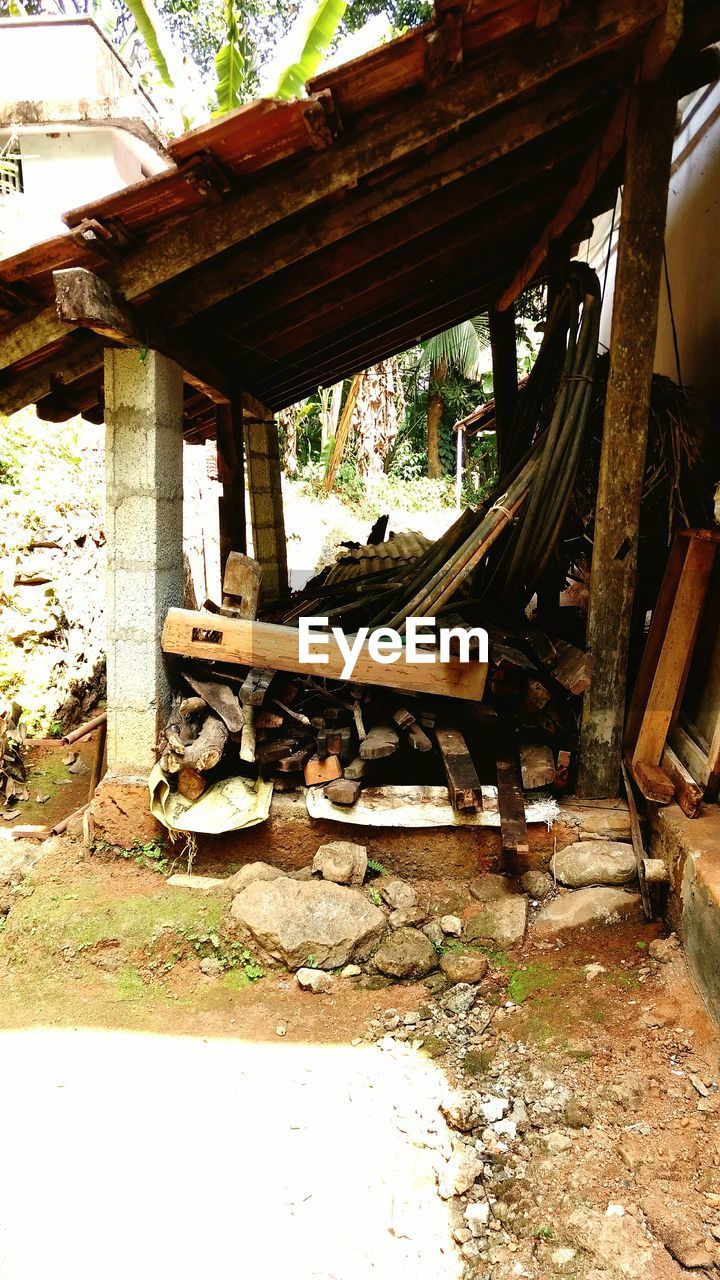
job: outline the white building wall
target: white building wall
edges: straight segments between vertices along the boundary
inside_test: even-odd
[[[677,333],[682,381],[697,390],[701,406],[712,422],[720,419],[720,84],[713,84],[683,99],[679,105],[680,128],[675,143],[667,214],[666,249],[669,284]],[[596,220],[592,241],[581,247],[578,256],[589,260],[603,280],[608,269],[600,334],[602,344],[609,347],[617,244],[617,229],[621,214],[620,198],[614,218],[611,212]],[[673,339],[667,282],[662,280],[655,370],[677,380],[678,374]]]

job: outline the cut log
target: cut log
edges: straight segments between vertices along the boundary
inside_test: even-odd
[[[243,714],[236,695],[226,683],[220,680],[201,679],[194,675],[183,672],[183,678],[213,712],[222,719],[230,733],[237,733],[242,730],[244,719]],[[193,701],[187,698],[186,702]]]
[[[344,777],[353,781],[359,781],[363,779],[367,771],[366,762],[360,756],[356,756],[344,769]]]
[[[363,760],[373,760],[387,757],[393,755],[399,746],[399,738],[397,733],[390,725],[380,725],[372,728],[360,745],[360,755]]]
[[[287,738],[282,738],[271,741],[266,741],[256,746],[255,758],[258,763],[262,765],[277,763],[296,752],[299,745],[297,739]]]
[[[404,707],[398,707],[392,714],[392,720],[397,727],[404,730],[409,728],[415,724],[415,718],[413,714]]]
[[[193,767],[201,772],[207,771],[215,767],[219,762],[222,756],[228,736],[227,727],[219,717],[210,711],[197,738],[186,747],[183,762],[185,766]]]
[[[256,716],[255,724],[257,729],[281,729],[284,723],[284,718],[282,714],[266,710],[263,710],[260,714]]]
[[[251,620],[256,617],[262,578],[262,568],[257,561],[237,551],[231,551],[227,560],[223,583],[223,605],[233,608],[237,617]]]
[[[255,707],[262,705],[268,688],[275,674],[274,669],[261,668],[253,667],[249,672],[240,690],[239,697],[242,704]],[[258,627],[264,624],[253,624]],[[248,625],[241,622],[240,625]]]
[[[243,706],[244,724],[241,732],[240,745],[240,759],[247,763],[253,763],[255,759],[256,738],[255,734],[254,713],[254,709],[251,705]]]
[[[546,745],[526,744],[520,744],[519,751],[522,785],[524,790],[533,790],[552,785],[555,780],[556,769],[552,751],[550,747]]]
[[[666,745],[663,752],[661,763],[662,770],[673,783],[675,798],[680,807],[688,817],[693,818],[698,816],[704,797],[704,788],[698,784],[670,746]]]
[[[415,723],[408,728],[407,737],[408,744],[412,750],[424,753],[432,750],[432,742],[426,733],[419,725]]]
[[[529,845],[525,807],[519,780],[517,765],[510,759],[497,760],[498,804],[503,852],[510,857],[528,855]]]
[[[179,770],[178,779],[178,791],[186,798],[192,801],[199,799],[206,789],[207,784],[205,779],[202,774],[196,768],[185,766]]]
[[[303,768],[307,761],[313,753],[310,747],[304,746],[294,751],[293,753],[277,761],[277,770],[281,773],[299,773]]]
[[[356,803],[361,791],[361,785],[359,781],[342,777],[331,782],[324,788],[324,794],[333,804],[337,804],[343,807],[350,807]]]
[[[552,673],[555,679],[559,683],[571,693],[577,696],[584,694],[590,686],[594,664],[594,660],[591,654],[563,641],[558,641],[556,647],[558,654],[558,658]]]
[[[436,729],[435,736],[441,755],[453,808],[462,811],[476,811],[482,808],[482,792],[480,783],[464,737],[457,729],[444,727]]]
[[[646,800],[663,805],[667,805],[673,800],[675,792],[674,784],[661,767],[642,761],[630,762],[631,773],[641,792]]]
[[[338,757],[330,756],[323,760],[316,755],[309,758],[304,767],[304,776],[306,785],[313,786],[330,782],[342,776],[342,769]]]
[[[184,698],[180,703],[178,709],[179,715],[185,719],[187,719],[195,715],[204,715],[207,711],[207,705],[206,700],[199,696]]]
[[[554,786],[556,792],[562,793],[567,790],[569,783],[569,774],[572,756],[570,752],[566,750],[559,750],[557,757],[557,766],[555,772]]]

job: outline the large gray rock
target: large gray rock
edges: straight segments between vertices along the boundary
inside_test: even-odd
[[[620,888],[604,887],[588,887],[559,895],[556,899],[541,909],[535,920],[533,933],[543,936],[553,935],[565,930],[595,924],[608,924],[624,918],[632,918],[639,914],[639,896]]]
[[[391,909],[398,910],[411,910],[417,907],[418,902],[417,893],[411,885],[399,879],[382,877],[378,883],[379,890],[382,898]]]
[[[365,958],[386,927],[385,915],[359,891],[324,881],[301,882],[287,878],[279,878],[269,882],[256,881],[233,900],[231,915],[249,931],[264,950],[293,970],[304,966],[312,955],[314,965],[324,968],[341,967],[354,957]]]
[[[633,848],[631,844],[602,840],[588,840],[569,845],[554,856],[551,866],[557,880],[562,884],[572,888],[580,888],[595,885],[623,885],[634,879],[636,874],[636,866]]]
[[[367,869],[367,851],[365,847],[349,841],[339,840],[320,845],[315,855],[312,866],[313,873],[319,873],[324,880],[340,884],[360,886],[363,882]]]
[[[488,969],[488,962],[486,957],[478,953],[464,953],[448,952],[440,959],[440,967],[442,971],[452,982],[472,984],[479,982],[485,975]]]
[[[245,865],[223,882],[223,888],[237,895],[255,882],[270,882],[279,878],[285,878],[286,873],[274,866],[262,861],[258,861]]]
[[[510,947],[521,943],[525,934],[527,915],[527,898],[519,893],[488,902],[479,913],[468,920],[465,925],[465,935],[468,940],[486,940],[504,947]]]
[[[480,902],[487,903],[505,899],[519,895],[520,890],[515,880],[499,874],[487,873],[470,883],[470,891],[473,897]]]
[[[423,932],[414,928],[401,928],[388,933],[373,957],[373,963],[380,972],[388,976],[400,978],[423,977],[438,967],[438,959],[436,950]]]
[[[542,901],[551,896],[555,890],[553,878],[546,872],[539,870],[529,870],[521,877],[520,882],[522,889],[531,899]]]

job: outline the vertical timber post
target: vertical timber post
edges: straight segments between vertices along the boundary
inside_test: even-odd
[[[265,598],[271,599],[288,592],[287,554],[281,481],[281,470],[277,429],[272,412],[255,401],[249,403],[246,397],[243,408],[244,434],[254,557],[263,568],[262,593]]]
[[[489,311],[489,324],[493,373],[498,473],[503,474],[504,452],[516,406],[518,390],[517,381],[517,358],[514,305],[510,305],[505,311],[499,311],[492,306]]]
[[[105,354],[107,586],[107,680],[108,702],[107,753],[109,774],[146,775],[156,762],[155,746],[168,709],[169,690],[159,638],[167,609],[183,602],[183,374],[179,366],[153,349],[143,357],[137,348],[108,349]]]
[[[626,140],[625,174],[613,308],[609,372],[605,406],[591,578],[587,644],[595,660],[592,682],[584,701],[580,748],[578,793],[588,799],[618,795],[626,697],[627,663],[636,579],[638,533],[648,431],[650,392],[656,341],[665,225],[677,105],[677,88],[673,80],[664,78],[635,87]]]
[[[218,466],[218,476],[224,491],[219,499],[219,524],[221,592],[227,560],[231,551],[246,552],[245,486],[242,405],[237,400],[230,403],[218,404],[216,411],[216,435]]]

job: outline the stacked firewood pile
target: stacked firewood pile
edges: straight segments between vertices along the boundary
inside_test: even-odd
[[[497,751],[519,752],[523,788],[551,787],[560,792],[568,787],[577,733],[577,711],[592,674],[589,656],[565,640],[552,640],[536,626],[512,633],[494,627],[490,629],[490,660],[485,698],[479,703],[286,673],[221,664],[179,663],[178,676],[184,692],[176,698],[165,732],[160,764],[184,796],[195,801],[213,780],[235,772],[271,778],[277,791],[289,791],[304,786],[321,786],[332,803],[345,807],[355,805],[363,787],[392,783],[447,784],[454,808],[472,812],[482,807],[481,782],[493,783]]]
[[[589,546],[583,515],[587,478],[594,466],[598,394],[595,384],[600,300],[598,278],[584,265],[575,263],[548,319],[541,351],[520,395],[497,489],[478,510],[466,510],[434,544],[413,534],[387,535],[387,517],[376,523],[365,547],[352,546],[297,594],[264,604],[257,634],[235,632],[222,618],[256,619],[260,588],[259,568],[245,556],[230,555],[221,607],[206,605],[217,617],[217,632],[207,612],[168,619],[162,638],[166,652],[176,657],[179,693],[161,747],[163,768],[184,796],[197,799],[214,779],[236,772],[271,778],[277,790],[322,786],[330,802],[341,807],[356,804],[364,788],[387,784],[446,784],[454,808],[472,813],[483,805],[481,783],[498,783],[500,814],[516,813],[520,840],[524,818],[520,789],[552,788],[557,793],[573,786],[583,695],[592,680],[592,659],[583,651],[584,619],[575,606],[560,607],[560,592],[578,556],[578,535]],[[436,627],[484,627],[489,635],[489,661],[483,698],[444,696],[394,687],[390,672],[375,685],[328,679],[285,661],[292,672],[275,670],[271,632],[284,631],[286,656],[296,651],[291,632],[302,617],[322,617],[349,636],[363,626],[405,632],[409,617],[425,618]],[[677,459],[684,432],[682,405],[665,390],[664,403],[671,408],[672,457]],[[554,587],[553,607],[537,610],[537,600],[547,588]]]

